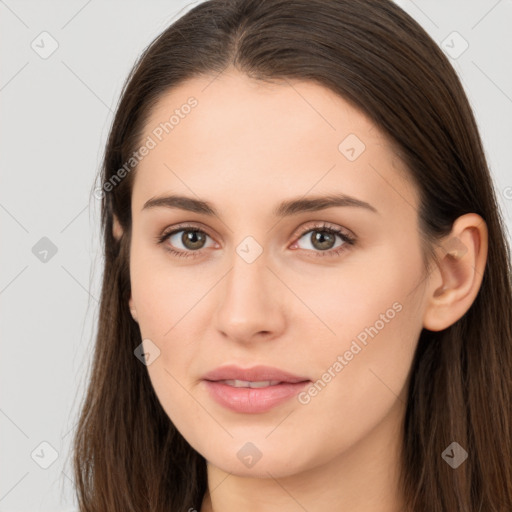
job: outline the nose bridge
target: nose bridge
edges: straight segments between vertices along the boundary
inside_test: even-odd
[[[267,255],[262,246],[251,237],[247,237],[236,246],[230,260],[230,269],[221,288],[218,307],[216,313],[217,328],[230,337],[242,340],[250,340],[255,334],[262,332],[275,334],[282,328],[284,321],[277,288],[270,282],[276,278],[267,267],[269,263]]]
[[[253,302],[252,307],[258,308],[257,302],[264,298],[268,280],[272,273],[267,269],[268,261],[267,255],[262,251],[256,256],[254,246],[248,246],[247,242],[242,242],[236,247],[231,259],[231,271],[228,273],[225,294],[225,300],[235,303],[230,306],[237,305],[243,308],[244,304],[249,305],[249,302]],[[267,299],[271,298],[267,294]]]

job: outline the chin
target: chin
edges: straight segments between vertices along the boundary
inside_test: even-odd
[[[285,445],[276,439],[277,443],[274,445],[265,439],[267,432],[259,438],[251,437],[252,441],[247,441],[248,435],[241,442],[233,439],[228,442],[218,442],[219,449],[214,452],[211,449],[212,444],[209,445],[204,455],[209,464],[214,466],[227,473],[243,477],[264,478],[278,478],[287,477],[303,471],[314,465],[313,454],[307,454],[304,450],[304,443],[299,441],[296,447]]]

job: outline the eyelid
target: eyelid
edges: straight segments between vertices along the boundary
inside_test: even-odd
[[[337,232],[337,234],[345,236],[348,239],[355,241],[356,238],[355,235],[345,228],[330,223],[326,221],[312,221],[312,223],[307,223],[298,228],[291,236],[295,239],[299,239],[305,234],[311,231],[318,230],[331,230]]]
[[[165,228],[163,232],[159,235],[157,235],[156,239],[159,240],[170,235],[183,230],[198,231],[203,232],[209,236],[214,239],[208,228],[200,223],[182,223],[180,224],[174,225],[168,228]]]

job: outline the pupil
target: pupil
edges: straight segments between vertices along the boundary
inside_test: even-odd
[[[334,240],[334,236],[332,233],[324,232],[314,232],[311,237],[312,245],[322,250],[329,249],[333,246]],[[327,240],[327,246],[325,244]],[[319,246],[316,245],[319,244]]]
[[[182,237],[182,241],[185,246],[191,249],[201,248],[201,245],[204,241],[204,234],[196,231],[185,231]]]

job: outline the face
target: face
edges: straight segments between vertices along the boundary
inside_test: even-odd
[[[132,196],[131,287],[130,308],[140,328],[145,350],[151,354],[147,370],[162,407],[186,440],[214,466],[239,475],[284,477],[333,462],[402,416],[406,382],[422,324],[425,276],[421,256],[417,213],[418,195],[394,151],[375,125],[339,96],[312,82],[260,83],[232,70],[215,79],[209,76],[188,81],[163,96],[148,120],[142,142],[149,148],[137,167]],[[247,382],[213,383],[204,380],[207,373],[230,364],[245,369],[263,365],[286,372],[308,382],[281,384],[262,382],[260,389],[247,388]],[[261,373],[246,381],[281,381],[279,375]],[[164,201],[147,203],[170,195],[190,198],[189,203]],[[317,198],[352,197],[344,203],[309,202]],[[192,201],[204,201],[213,212],[196,204]]]

